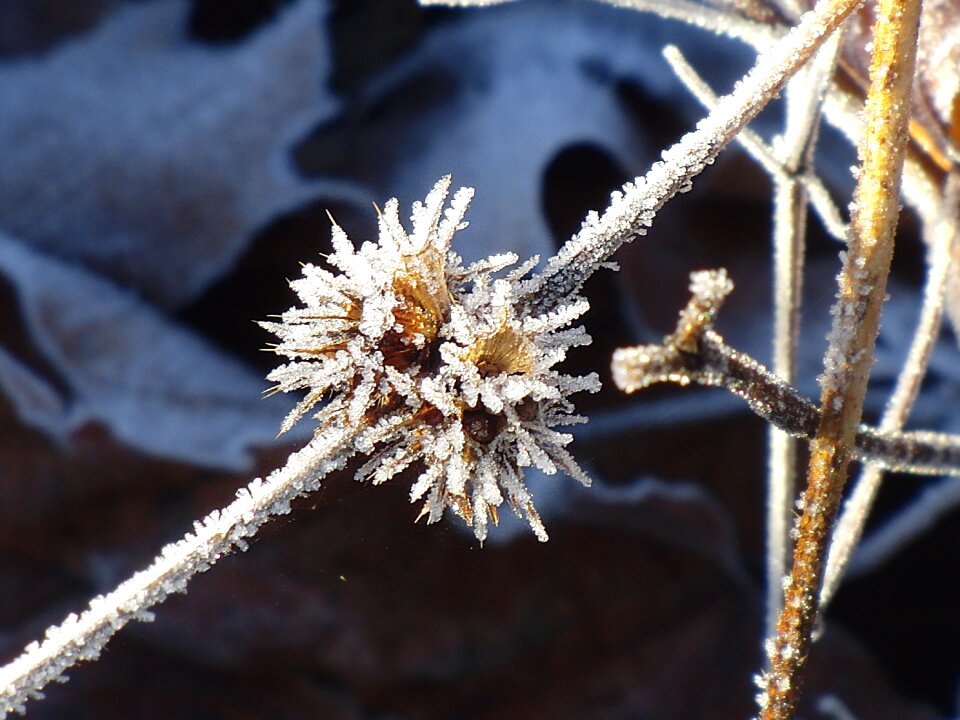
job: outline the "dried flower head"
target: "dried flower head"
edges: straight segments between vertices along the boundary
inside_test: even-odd
[[[589,305],[572,292],[545,314],[529,309],[530,273],[538,258],[517,266],[516,254],[496,255],[466,266],[450,248],[454,234],[466,226],[463,218],[474,191],[461,188],[443,212],[451,179],[445,176],[422,203],[414,203],[411,234],[400,224],[397,200],[388,201],[379,219],[379,240],[355,249],[340,226],[333,225],[333,253],[326,260],[337,272],[308,264],[292,286],[304,305],[286,311],[278,322],[261,323],[281,339],[274,351],[292,360],[269,374],[277,391],[306,390],[307,394],[286,419],[281,430],[288,429],[327,396],[329,400],[317,414],[319,437],[341,438],[351,433],[351,451],[370,455],[355,475],[379,484],[413,465],[420,470],[411,490],[411,501],[424,500],[422,514],[435,523],[449,506],[468,523],[482,541],[504,498],[519,516],[525,517],[540,540],[548,539],[523,478],[523,467],[536,467],[550,475],[560,470],[587,485],[590,480],[565,448],[573,437],[553,428],[584,422],[568,399],[573,392],[599,390],[598,376],[573,377],[553,370],[570,348],[591,342],[583,327],[567,328]]]

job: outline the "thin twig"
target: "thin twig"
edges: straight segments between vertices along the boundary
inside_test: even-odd
[[[598,0],[611,4],[651,13],[667,18],[675,19],[716,34],[740,40],[752,46],[757,52],[761,52],[784,36],[788,28],[784,25],[765,24],[745,17],[734,9],[723,11],[710,7],[698,12],[699,5],[688,0]],[[930,174],[920,156],[920,152],[908,152],[904,162],[901,191],[905,202],[924,223],[933,223],[940,213],[940,191],[937,178]],[[864,121],[862,113],[863,98],[855,89],[833,84],[828,91],[824,108],[824,119],[855,145],[863,135]],[[831,204],[822,184],[808,184],[808,191],[812,196],[821,194],[825,201],[822,205],[814,202],[814,207],[832,235],[840,235],[836,230],[843,224],[838,215],[827,217],[818,211]],[[429,0],[430,4],[445,4],[445,0]]]
[[[724,36],[740,40],[750,45],[758,52],[762,52],[773,43],[781,39],[788,29],[785,25],[767,24],[745,17],[734,9],[724,11],[709,7],[697,12],[698,4],[682,0],[599,0],[607,3],[682,21],[692,26]],[[924,223],[932,223],[940,213],[940,190],[937,179],[929,173],[920,156],[921,152],[909,152],[905,160],[902,177],[902,192],[904,200]],[[863,98],[856,90],[833,84],[828,91],[824,108],[824,117],[830,125],[841,132],[851,143],[856,144],[863,135],[864,121],[862,112]],[[830,217],[819,212],[820,208],[830,206],[829,197],[822,184],[807,184],[810,196],[821,195],[827,201],[822,204],[814,203],[814,207],[832,235],[837,235],[834,229],[842,225],[838,215]],[[435,0],[439,5],[444,0]]]
[[[722,387],[745,400],[753,412],[785,433],[797,438],[814,440],[822,420],[821,412],[815,404],[753,358],[730,347],[712,328],[713,317],[732,286],[723,270],[693,273],[691,288],[693,297],[681,314],[676,331],[664,339],[663,344],[618,349],[614,354],[612,368],[614,381],[621,390],[630,393],[659,383],[694,384],[710,387]],[[928,475],[943,474],[960,476],[960,436],[946,433],[885,431],[860,424],[854,437],[853,459],[881,464],[886,468],[908,473]]]
[[[757,114],[859,4],[859,0],[821,0],[785,37],[759,56],[753,68],[696,128],[663,153],[660,161],[654,164],[646,174],[612,195],[610,206],[601,215],[590,213],[580,231],[562,247],[541,273],[531,280],[527,288],[531,306],[538,312],[548,312],[555,298],[566,297],[577,291],[591,274],[622,245],[646,233],[659,209],[675,195],[690,189],[692,181]]]
[[[774,175],[774,271],[773,293],[774,311],[773,372],[790,385],[796,383],[796,348],[800,330],[806,226],[806,211],[809,198],[806,186],[800,179],[804,171],[811,172],[821,109],[827,83],[831,81],[842,34],[840,29],[787,87],[785,131],[776,146],[783,171]],[[791,544],[790,538],[796,482],[797,443],[795,439],[773,427],[769,427],[767,519],[766,618],[763,637],[772,636],[783,602],[782,579],[786,573]]]
[[[49,628],[43,641],[30,644],[19,657],[0,669],[0,718],[11,712],[23,712],[25,703],[32,697],[42,697],[41,689],[52,681],[62,681],[66,670],[81,661],[94,660],[111,636],[132,620],[152,621],[149,609],[173,593],[185,591],[188,581],[195,575],[205,571],[233,549],[246,549],[245,538],[250,537],[272,516],[289,512],[291,501],[317,488],[321,478],[344,465],[354,451],[349,448],[357,433],[342,431],[342,437],[317,436],[302,450],[290,456],[286,465],[263,480],[257,479],[237,493],[237,499],[228,506],[209,515],[180,540],[165,547],[149,567],[137,573],[108,594],[94,598],[82,615],[70,614],[61,625]],[[318,449],[321,438],[327,444],[321,453]]]
[[[803,167],[791,175],[792,179],[802,184],[806,192],[811,207],[820,219],[827,233],[837,240],[845,242],[848,230],[847,226],[823,182],[810,167]],[[720,100],[687,61],[679,49],[672,45],[666,45],[662,51],[664,57],[677,77],[702,105],[712,112]],[[758,134],[746,127],[737,135],[736,140],[757,164],[774,179],[785,174],[782,162]]]
[[[773,284],[773,342],[772,371],[787,384],[796,384],[796,345],[800,330],[805,246],[807,192],[791,174],[781,173],[774,177]],[[783,606],[783,591],[782,578],[786,575],[791,549],[790,532],[794,517],[794,500],[796,492],[796,467],[798,446],[795,438],[771,425],[768,430],[766,530],[766,608],[763,638],[770,637],[775,631],[776,623]],[[795,169],[799,167],[799,158],[788,158],[787,162],[796,161]]]
[[[419,3],[424,6],[468,7],[486,7],[496,5],[505,4],[516,0],[419,0]]]
[[[835,35],[819,52],[813,63],[805,68],[787,86],[787,126],[776,153],[747,127],[736,138],[770,175],[774,183],[774,372],[789,384],[795,383],[795,346],[799,331],[806,210],[807,203],[827,200],[831,210],[821,214],[839,216],[826,192],[808,195],[807,187],[811,180],[819,182],[812,170],[812,154],[819,111],[839,46],[839,35]],[[769,431],[767,521],[767,607],[764,637],[771,636],[782,605],[782,579],[786,573],[789,554],[795,484],[796,441],[793,437],[772,426]],[[711,110],[716,104],[716,97],[675,46],[666,46],[663,53],[674,72],[699,100]],[[844,227],[839,236],[844,239],[847,231]],[[802,88],[797,86],[803,77]]]
[[[806,488],[799,517],[792,573],[784,580],[784,609],[777,622],[777,635],[768,642],[769,671],[762,675],[759,702],[762,720],[787,720],[793,717],[800,693],[801,673],[810,649],[831,529],[840,505],[863,406],[891,259],[899,208],[900,180],[907,141],[920,9],[920,0],[879,0],[866,108],[867,127],[860,146],[860,174],[855,192],[849,247],[839,279],[839,290],[822,379],[821,416],[816,438],[812,441]]]
[[[663,18],[679,20],[692,26],[731,38],[742,40],[760,51],[771,45],[785,33],[786,28],[777,26],[769,22],[745,16],[739,12],[687,0],[599,0],[600,3],[654,14]]]
[[[928,272],[920,315],[904,366],[880,423],[880,431],[896,431],[903,427],[915,402],[940,330],[947,282],[951,265],[951,255],[958,242],[957,213],[960,209],[960,174],[950,173],[945,181],[943,214],[939,222],[924,228],[928,234],[927,243]],[[838,588],[851,554],[858,544],[882,479],[884,467],[871,464],[865,467],[839,518],[830,549],[820,601],[822,607],[830,601]]]

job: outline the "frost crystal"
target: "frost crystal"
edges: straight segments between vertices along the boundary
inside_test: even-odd
[[[566,328],[589,308],[573,291],[539,314],[524,297],[536,259],[508,270],[518,261],[514,254],[497,255],[467,266],[450,248],[454,234],[467,225],[462,221],[473,190],[459,189],[446,212],[443,208],[451,180],[445,176],[422,203],[414,203],[411,233],[400,224],[397,200],[388,201],[380,217],[378,243],[367,242],[356,250],[340,227],[333,226],[333,252],[327,259],[332,270],[308,264],[292,286],[304,305],[286,311],[278,322],[261,323],[281,339],[274,351],[292,361],[269,373],[277,391],[307,390],[307,394],[286,419],[281,430],[287,430],[326,397],[331,399],[318,413],[317,446],[323,449],[323,436],[340,437],[345,430],[370,428],[358,435],[353,448],[371,457],[355,472],[358,479],[381,483],[413,466],[419,473],[411,488],[411,501],[424,500],[422,514],[435,523],[448,506],[464,519],[482,541],[504,498],[519,516],[525,517],[540,541],[548,538],[523,479],[523,468],[533,466],[550,475],[559,470],[587,485],[590,480],[565,448],[573,437],[553,428],[582,422],[567,397],[575,392],[599,390],[598,376],[573,377],[553,370],[570,348],[591,342],[583,327]]]

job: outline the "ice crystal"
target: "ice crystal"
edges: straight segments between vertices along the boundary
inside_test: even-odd
[[[400,224],[397,200],[388,201],[379,219],[379,239],[355,249],[340,226],[333,225],[333,252],[327,259],[330,269],[310,264],[303,267],[303,277],[290,283],[303,304],[262,325],[281,339],[275,351],[291,360],[268,375],[279,392],[306,390],[306,394],[281,427],[286,431],[324,399],[330,399],[317,413],[317,438],[340,435],[345,428],[383,428],[363,435],[354,449],[370,457],[356,472],[357,479],[381,483],[414,466],[418,472],[410,493],[412,502],[423,500],[422,516],[435,523],[448,507],[464,519],[482,541],[503,500],[530,524],[540,541],[548,538],[523,479],[523,467],[535,467],[550,475],[559,470],[587,485],[590,480],[566,449],[573,436],[553,428],[584,422],[567,397],[576,392],[600,389],[596,374],[576,378],[553,370],[570,348],[591,342],[583,327],[567,327],[588,309],[588,302],[571,292],[550,304],[550,312],[537,312],[522,300],[536,258],[518,266],[515,253],[497,255],[466,266],[450,248],[454,234],[466,226],[463,219],[473,191],[462,187],[444,212],[450,177],[441,178],[423,203],[414,203],[411,233]]]

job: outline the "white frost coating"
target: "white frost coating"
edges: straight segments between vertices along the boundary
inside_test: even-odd
[[[51,681],[64,679],[63,672],[80,661],[97,659],[100,651],[112,635],[132,620],[150,620],[149,608],[161,602],[170,594],[184,591],[187,583],[195,574],[206,570],[231,549],[242,546],[244,538],[252,536],[271,516],[288,512],[292,499],[316,489],[322,477],[343,466],[352,453],[350,446],[354,436],[347,428],[339,427],[313,439],[304,449],[290,456],[287,463],[264,480],[256,479],[237,493],[237,499],[224,509],[214,511],[202,521],[194,523],[194,531],[166,547],[148,568],[135,574],[107,595],[94,598],[82,614],[68,616],[61,625],[49,628],[41,642],[31,643],[19,657],[0,669],[0,718],[11,712],[23,712],[26,701],[40,695],[41,689]]]
[[[706,167],[746,124],[750,122],[842,21],[858,5],[858,0],[820,1],[787,35],[759,56],[754,67],[734,88],[732,92],[719,100],[716,108],[689,133],[662,154],[662,159],[653,165],[647,173],[612,194],[610,205],[601,216],[590,215],[577,234],[561,248],[542,273],[524,288],[526,293],[546,293],[529,302],[549,309],[551,296],[566,296],[578,290],[586,279],[622,245],[646,233],[659,209],[675,195],[688,189],[693,178]]]
[[[444,177],[423,202],[414,204],[410,234],[401,225],[397,200],[387,202],[381,215],[379,243],[366,242],[357,251],[340,228],[334,228],[334,253],[327,259],[342,275],[307,265],[302,278],[291,283],[304,305],[284,312],[279,322],[261,323],[281,339],[275,351],[291,361],[268,375],[280,391],[308,390],[306,395],[282,425],[286,431],[323,398],[333,393],[334,399],[317,414],[321,432],[344,412],[353,426],[391,419],[397,430],[354,446],[358,452],[374,454],[355,474],[379,484],[416,463],[422,469],[411,490],[411,500],[424,502],[422,514],[433,523],[449,508],[462,517],[482,541],[487,535],[488,518],[497,521],[496,509],[505,499],[518,516],[524,516],[540,540],[548,539],[519,469],[532,466],[550,475],[560,470],[585,484],[590,480],[565,449],[573,437],[551,429],[580,422],[568,397],[574,393],[599,389],[597,376],[571,377],[552,370],[570,348],[591,342],[584,329],[567,327],[588,309],[588,303],[574,294],[552,297],[552,311],[532,315],[517,301],[530,265],[496,277],[518,260],[511,252],[465,266],[451,248],[452,237],[461,228],[473,190],[460,189],[444,212],[450,177]]]
[[[745,17],[737,13],[686,0],[600,0],[603,4],[656,14],[660,17],[679,20],[693,26],[732,38],[741,40],[755,47],[765,47],[772,43],[779,33],[777,28]],[[421,6],[469,7],[487,7],[517,1],[515,0],[418,0]]]
[[[801,184],[806,192],[809,204],[821,220],[826,231],[836,240],[845,241],[847,233],[846,223],[823,182],[813,171],[808,169],[799,174],[794,170],[790,172],[790,178]],[[663,55],[678,78],[705,108],[711,112],[716,106],[719,99],[690,65],[676,46],[668,45],[663,48]],[[775,180],[782,179],[787,174],[787,169],[773,148],[769,147],[760,136],[748,128],[744,128],[735,138],[757,164]]]
[[[600,0],[606,4],[646,12],[653,13],[663,18],[676,19],[698,28],[743,41],[759,49],[769,46],[781,34],[777,27],[747,18],[738,12],[732,12],[724,7],[714,7],[709,4],[679,0]]]
[[[419,0],[419,4],[425,6],[465,7],[484,7],[512,2],[517,0]]]

